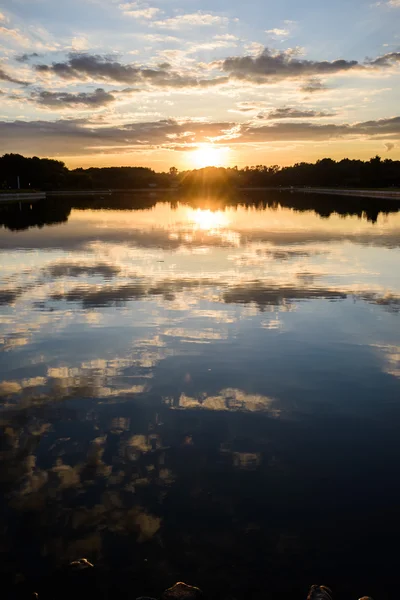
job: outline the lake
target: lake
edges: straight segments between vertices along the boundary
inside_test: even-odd
[[[3,584],[26,585],[83,556],[103,569],[112,595],[156,595],[179,579],[201,587],[212,599],[304,598],[311,583],[323,583],[334,588],[337,598],[358,598],[366,593],[381,600],[398,597],[398,542],[400,531],[400,214],[396,202],[263,192],[236,198],[172,198],[154,194],[82,199],[59,199],[28,205],[0,207],[0,284],[1,568]]]

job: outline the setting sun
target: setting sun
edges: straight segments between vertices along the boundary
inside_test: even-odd
[[[226,158],[229,148],[221,148],[216,146],[212,144],[203,144],[198,147],[198,150],[194,150],[191,156],[194,168],[203,168],[209,166],[226,166]]]

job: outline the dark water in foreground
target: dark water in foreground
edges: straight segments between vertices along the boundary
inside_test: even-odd
[[[0,210],[0,384],[1,468],[0,559],[3,583],[43,576],[69,561],[83,556],[103,567],[112,582],[113,593],[156,595],[179,579],[201,587],[214,598],[303,598],[310,583],[324,583],[335,588],[338,598],[357,598],[366,593],[380,599],[397,598],[400,524],[400,212],[382,213],[367,200],[345,200],[341,216],[328,207],[332,199],[262,198],[265,204],[237,204],[213,211],[214,201],[169,204],[143,198],[140,211],[127,209],[139,200],[127,197],[114,201],[118,209],[110,210],[113,199],[66,202]]]

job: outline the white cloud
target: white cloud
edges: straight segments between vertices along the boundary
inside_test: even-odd
[[[228,41],[236,41],[240,39],[236,36],[232,34],[230,34],[226,33],[228,34],[223,34],[215,35],[213,39],[217,40]]]
[[[0,25],[0,38],[2,38],[14,47],[27,49],[48,50],[50,51],[55,50],[59,47],[58,43],[54,42],[52,37],[45,29],[38,27],[30,27],[26,30],[22,30],[15,28],[7,27]],[[0,18],[0,23],[2,22]]]
[[[71,46],[74,51],[83,51],[88,49],[89,48],[89,44],[88,40],[84,37],[73,37],[71,41]]]
[[[208,42],[193,44],[187,51],[188,55],[199,51],[212,50],[220,48],[226,48],[236,46],[236,44],[234,41],[224,40],[212,40]]]
[[[141,4],[137,2],[132,2],[128,3],[124,3],[119,5],[119,7],[122,11],[124,15],[135,18],[140,19],[150,20],[157,15],[162,12],[159,8],[151,7],[146,4]]]
[[[142,37],[147,41],[157,43],[170,43],[179,42],[179,38],[175,37],[176,36],[171,36],[160,34],[146,34]]]
[[[20,46],[25,48],[31,46],[30,42],[19,30],[15,29],[7,28],[9,27],[0,26],[0,36]]]
[[[225,25],[229,22],[228,18],[199,11],[195,13],[190,13],[173,17],[160,21],[155,21],[151,26],[169,29],[179,29],[194,26],[218,26]]]
[[[249,54],[257,56],[258,55],[264,50],[264,45],[258,42],[251,42],[251,43],[245,46],[244,45],[245,52],[246,50]]]
[[[287,37],[289,34],[290,33],[288,29],[284,29],[274,28],[275,29],[266,30],[266,33],[274,37]]]

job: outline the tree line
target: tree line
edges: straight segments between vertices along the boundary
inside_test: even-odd
[[[17,154],[5,154],[0,159],[0,190],[16,189],[55,190],[120,190],[146,188],[167,188],[180,187],[186,189],[192,189],[236,187],[252,188],[263,187],[326,187],[375,188],[400,187],[400,161],[388,159],[383,160],[378,155],[368,161],[345,159],[338,161],[328,158],[321,159],[314,163],[301,162],[286,167],[259,165],[241,168],[208,167],[201,169],[179,172],[175,167],[171,167],[168,172],[156,172],[152,169],[144,167],[97,167],[70,169],[61,161],[45,158],[27,157]]]

